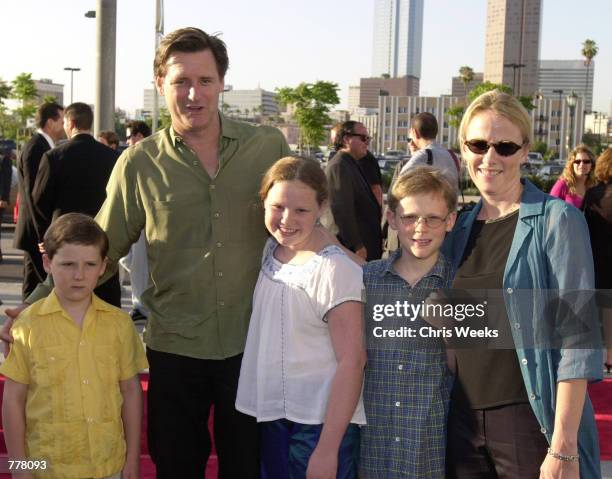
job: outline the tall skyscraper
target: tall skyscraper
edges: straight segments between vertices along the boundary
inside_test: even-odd
[[[372,77],[379,77],[386,75],[397,77],[412,76],[420,79],[421,73],[421,62],[423,27],[424,0],[375,0],[373,54]]]
[[[547,98],[557,98],[559,89],[563,91],[563,95],[567,95],[574,91],[576,95],[582,98],[586,98],[585,105],[586,111],[591,111],[592,107],[593,87],[593,80],[595,72],[595,61],[591,62],[588,77],[586,65],[583,60],[541,60],[539,63],[538,90],[540,94]]]
[[[540,43],[542,0],[488,0],[485,55],[484,80],[509,85],[517,95],[532,95],[538,88],[538,65],[540,49]]]

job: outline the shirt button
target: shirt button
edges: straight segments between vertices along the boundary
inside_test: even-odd
[[[219,271],[217,274],[218,277],[223,277],[223,272]]]
[[[198,162],[197,161],[193,161],[193,166],[198,166]]]
[[[525,358],[524,357],[521,361],[521,362],[523,365],[527,365],[528,364],[528,360]]]
[[[82,381],[84,385],[88,385],[89,383],[90,382],[86,379],[85,379]]]
[[[398,407],[402,406],[401,405],[401,402],[397,401],[396,403],[395,401],[395,406]]]
[[[54,361],[55,359],[54,355],[53,357],[52,355],[50,358],[51,361]]]
[[[508,294],[512,294],[513,293],[513,289],[511,288],[507,288],[507,290]]]
[[[216,185],[214,184],[212,184],[208,187],[212,190],[214,190],[216,187]]]
[[[220,248],[223,246],[221,242],[217,242],[216,245],[219,249]]]
[[[219,212],[215,212],[213,215],[214,218],[219,218],[221,216]]]
[[[87,421],[88,423],[92,423],[93,422],[93,418],[89,417],[88,416]]]
[[[540,430],[542,434],[546,434],[547,430],[546,429],[542,427]]]
[[[395,437],[395,442],[400,442],[400,437]]]
[[[223,306],[225,305],[224,301],[219,301],[218,304],[219,306]]]
[[[529,396],[529,397],[531,400],[535,400],[536,399],[536,395],[532,393]]]
[[[403,365],[401,364],[398,365],[398,370],[402,370],[403,369]]]
[[[515,327],[516,329],[520,329],[521,328],[520,323],[516,322],[518,323],[515,323]]]

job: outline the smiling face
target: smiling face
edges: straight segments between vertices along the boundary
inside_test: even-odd
[[[491,146],[485,154],[474,154],[464,143],[462,147],[462,156],[466,160],[469,173],[475,185],[484,197],[499,200],[515,201],[517,193],[521,187],[520,181],[521,175],[520,169],[522,163],[526,162],[529,146],[525,145],[511,156],[501,156]],[[466,141],[483,140],[489,143],[512,142],[518,145],[523,145],[525,141],[518,127],[505,117],[498,114],[493,111],[484,111],[474,116],[467,126],[465,135]]]
[[[578,152],[576,157],[573,161],[573,171],[577,178],[587,178],[592,168],[592,161],[589,155],[585,152]]]
[[[313,239],[313,233],[316,223],[322,212],[322,207],[317,201],[315,190],[299,180],[276,182],[269,191],[264,203],[265,213],[265,226],[279,244],[292,250],[299,251],[308,248]]]
[[[101,257],[100,246],[64,243],[50,260],[47,255],[43,255],[43,264],[45,271],[53,276],[56,294],[62,306],[66,307],[79,305],[90,301],[91,295],[99,278],[104,272],[106,265],[106,260]]]
[[[435,193],[409,195],[400,200],[394,212],[388,210],[387,217],[390,227],[398,232],[398,238],[404,253],[420,260],[427,260],[437,255],[447,232],[451,230],[454,224],[456,216],[455,212],[449,213],[448,206],[442,195]],[[442,223],[437,227],[428,226],[423,218],[442,219]],[[409,220],[414,216],[421,217],[411,225]]]
[[[218,98],[224,87],[224,82],[219,76],[213,53],[207,49],[201,51],[189,53],[185,52],[175,52],[170,55],[166,64],[166,73],[164,77],[157,77],[156,82],[160,94],[164,95],[172,121],[172,125],[176,132],[181,135],[199,132],[214,124],[218,118]]]

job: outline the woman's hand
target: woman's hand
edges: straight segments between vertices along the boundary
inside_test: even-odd
[[[573,462],[560,460],[550,455],[547,455],[540,469],[540,479],[580,479],[579,472],[579,462],[577,461]]]

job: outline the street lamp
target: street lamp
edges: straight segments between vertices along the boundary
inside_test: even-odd
[[[571,150],[573,147],[574,125],[574,116],[577,99],[577,95],[575,93],[573,89],[570,94],[566,98],[567,103],[570,110],[570,129],[568,143],[568,150]]]
[[[505,63],[507,64],[503,64],[504,68],[512,68],[513,70],[513,93],[516,97],[520,96],[520,92],[521,91],[517,92],[516,87],[516,70],[522,68],[526,67],[526,65],[524,64],[510,63]],[[520,84],[519,82],[519,86],[520,88]]]
[[[71,79],[71,88],[70,93],[71,91],[70,100],[71,105],[73,102],[73,78],[74,72],[77,72],[81,70],[80,68],[69,67],[65,67],[64,70],[66,71],[70,71]]]
[[[555,94],[558,94],[559,98],[559,109],[557,110],[558,114],[557,116],[558,120],[557,130],[558,132],[558,144],[557,151],[558,149],[559,158],[561,158],[561,131],[560,129],[561,125],[562,103],[562,96],[564,92],[562,89],[554,89],[551,91]]]

